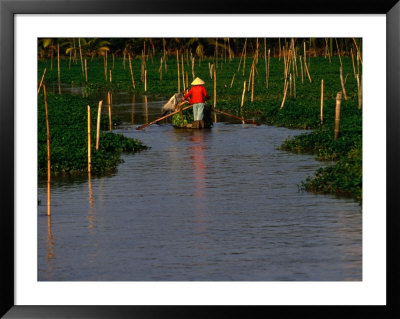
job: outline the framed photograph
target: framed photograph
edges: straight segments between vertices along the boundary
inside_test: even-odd
[[[146,1],[0,1],[1,37],[0,111],[3,217],[2,280],[1,315],[5,318],[95,318],[225,316],[229,313],[273,315],[316,316],[329,311],[343,317],[373,312],[383,318],[399,314],[397,303],[398,264],[394,246],[398,241],[396,191],[399,125],[399,77],[400,5],[396,0],[379,3],[372,1],[343,1],[228,4]]]

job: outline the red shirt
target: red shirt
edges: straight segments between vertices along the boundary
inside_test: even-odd
[[[184,100],[188,98],[191,94],[191,97],[189,103],[191,104],[200,103],[204,103],[206,98],[207,100],[209,97],[207,94],[205,87],[202,85],[194,85],[184,97]]]

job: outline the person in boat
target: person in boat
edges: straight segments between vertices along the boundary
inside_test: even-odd
[[[192,87],[184,96],[182,100],[186,100],[189,96],[190,98],[189,103],[194,105],[193,106],[193,111],[194,121],[199,121],[203,120],[203,115],[205,103],[205,101],[209,99],[209,97],[206,90],[204,86],[205,82],[201,79],[198,77],[191,83]]]

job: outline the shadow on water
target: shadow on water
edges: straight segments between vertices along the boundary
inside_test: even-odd
[[[351,199],[322,195],[299,191],[297,185],[325,164],[315,161],[313,156],[293,154],[275,149],[286,139],[304,131],[274,127],[247,125],[221,118],[211,130],[175,130],[168,121],[139,131],[136,126],[160,117],[161,106],[169,99],[113,93],[112,112],[123,120],[120,128],[113,131],[142,141],[152,148],[139,156],[123,155],[124,162],[115,174],[99,177],[53,178],[51,182],[52,216],[47,218],[45,205],[38,206],[38,254],[39,280],[130,281],[342,281],[362,281],[362,220],[358,204]],[[46,182],[39,180],[38,195],[41,202],[46,203]]]

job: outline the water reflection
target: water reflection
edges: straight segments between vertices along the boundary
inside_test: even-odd
[[[208,148],[205,141],[205,132],[200,130],[193,130],[193,134],[189,137],[191,142],[189,148],[190,158],[194,176],[194,190],[193,194],[194,198],[192,202],[192,206],[191,208],[195,215],[196,230],[203,238],[206,230],[206,224],[207,218],[206,214],[207,208],[206,202],[207,198],[206,191],[206,168],[207,170],[205,153]],[[203,247],[199,247],[200,249]]]
[[[145,122],[146,124],[149,123],[148,112],[148,104],[147,95],[144,95],[145,111]]]
[[[132,96],[132,100],[131,115],[131,124],[134,124],[135,114],[135,108],[136,96],[134,93]]]
[[[46,250],[47,252],[46,256],[47,268],[50,274],[53,270],[52,260],[55,259],[55,242],[56,242],[52,232],[52,229],[51,216],[47,216],[47,248]]]
[[[89,231],[91,234],[94,233],[96,224],[96,221],[95,208],[93,195],[92,184],[91,174],[89,172],[88,177],[88,200],[89,204],[88,215],[89,226],[88,224]]]

